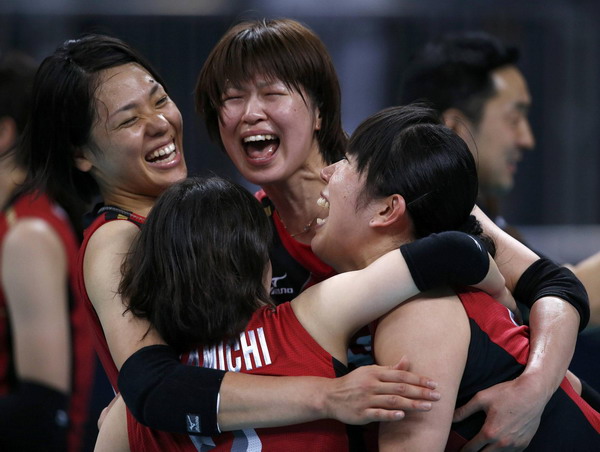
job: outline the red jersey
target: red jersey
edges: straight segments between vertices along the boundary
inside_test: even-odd
[[[276,308],[264,307],[255,312],[244,331],[235,342],[221,343],[217,346],[200,348],[184,355],[181,360],[187,364],[260,375],[291,376],[317,376],[333,378],[345,372],[347,368],[324,350],[306,331],[295,316],[290,303],[283,303]],[[131,451],[194,451],[207,449],[221,451],[285,451],[289,452],[324,451],[348,451],[350,444],[346,425],[334,420],[322,420],[285,427],[253,429],[223,433],[213,437],[188,436],[159,432],[139,425],[128,412],[128,428]],[[188,421],[189,428],[193,429],[195,418],[190,415]]]
[[[515,324],[508,309],[483,292],[467,290],[458,294],[469,318],[471,338],[465,367],[458,393],[456,406],[462,406],[478,392],[501,382],[511,380],[519,376],[525,368],[529,354],[529,327]],[[565,450],[592,451],[600,450],[600,415],[577,394],[565,378],[544,409],[538,430],[526,450],[531,451]],[[459,423],[453,423],[446,451],[458,450],[482,428],[484,417],[476,414]]]
[[[51,202],[47,196],[41,195],[25,195],[18,198],[0,217],[0,244],[2,243],[10,227],[19,219],[28,217],[41,219],[51,226],[59,237],[67,255],[69,278],[71,342],[72,352],[72,371],[71,392],[69,402],[69,422],[68,445],[70,451],[81,450],[94,374],[94,359],[92,342],[88,331],[82,299],[72,295],[76,294],[76,263],[78,242],[67,215],[62,208]],[[10,327],[7,315],[7,307],[5,295],[0,286],[0,395],[9,393],[16,382],[11,344]]]
[[[270,256],[273,273],[270,295],[277,304],[292,300],[303,290],[336,274],[335,270],[320,260],[312,251],[310,246],[297,241],[289,234],[278,215],[275,214],[275,208],[264,191],[260,190],[254,195],[260,202],[271,221],[274,233],[273,242],[270,251]]]
[[[77,292],[79,296],[84,302],[85,308],[92,328],[94,340],[94,344],[100,360],[112,387],[117,392],[117,385],[118,371],[112,357],[99,319],[85,288],[83,266],[86,249],[90,239],[96,230],[106,223],[115,220],[122,220],[131,221],[139,227],[144,223],[145,218],[127,211],[111,206],[106,206],[99,209],[98,215],[92,223],[84,232],[84,236],[82,244],[79,250],[76,273],[77,281]]]

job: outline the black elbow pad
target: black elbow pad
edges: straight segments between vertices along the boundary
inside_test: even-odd
[[[489,269],[489,258],[487,250],[480,240],[473,236],[462,232],[454,231],[447,231],[436,234],[432,234],[426,237],[401,246],[400,249],[406,261],[414,281],[420,292],[446,285],[457,286],[466,286],[479,283],[486,275]]]
[[[583,285],[575,275],[568,269],[558,265],[552,261],[546,258],[541,258],[533,263],[523,274],[518,281],[513,294],[517,300],[531,308],[536,301],[541,298],[547,296],[554,296],[562,299],[574,306],[580,314],[580,322],[579,331],[583,330],[589,321],[590,315],[589,301],[587,293]]]
[[[165,345],[155,345],[143,348],[132,355],[123,365],[119,374],[118,384],[122,397],[133,416],[142,424],[155,429],[178,433],[208,436],[220,433],[217,424],[218,395],[225,371],[185,365],[180,362],[177,353],[171,348]]]

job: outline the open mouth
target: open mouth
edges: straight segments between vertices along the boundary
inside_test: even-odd
[[[317,205],[322,208],[329,210],[330,205],[328,200],[322,196],[317,200]],[[316,221],[316,225],[321,225],[325,223],[327,219],[327,217],[323,218],[318,218],[317,216]]]
[[[248,157],[253,160],[268,160],[278,149],[280,140],[276,135],[268,134],[260,134],[246,137],[242,140],[244,149]]]
[[[171,160],[175,157],[176,152],[175,143],[170,143],[170,144],[149,154],[145,157],[146,161],[153,163],[158,162],[167,162]]]

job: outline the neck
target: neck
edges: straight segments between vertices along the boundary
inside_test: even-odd
[[[331,264],[339,273],[349,271],[362,270],[385,254],[391,251],[399,248],[402,244],[407,243],[412,240],[398,234],[394,235],[387,232],[377,232],[369,238],[365,238],[361,243],[359,247],[353,249],[351,256],[340,256],[339,262]]]
[[[320,168],[316,169],[303,168],[288,179],[282,182],[266,185],[262,187],[274,205],[278,215],[288,231],[294,238],[302,243],[309,244],[314,235],[314,228],[317,217],[322,218],[327,215],[327,211],[316,204],[325,185],[324,181],[320,177]]]
[[[112,205],[131,212],[147,217],[156,200],[156,197],[143,196],[130,194],[131,193],[111,193],[109,194],[102,192],[103,203],[107,205]]]

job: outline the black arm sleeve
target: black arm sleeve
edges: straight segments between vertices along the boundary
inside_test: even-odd
[[[533,263],[521,276],[518,281],[513,294],[517,300],[531,308],[537,299],[547,296],[556,296],[566,301],[574,306],[580,314],[580,322],[579,331],[583,330],[589,321],[590,315],[589,301],[587,293],[583,285],[569,269],[558,265],[549,259],[541,258]]]
[[[156,345],[143,348],[128,358],[121,368],[118,379],[119,390],[127,406],[135,418],[142,424],[157,429],[177,433],[184,433],[208,436],[219,433],[217,422],[217,408],[219,390],[225,371],[185,365],[180,363],[177,353],[167,345]]]
[[[479,283],[486,275],[489,269],[489,257],[486,247],[475,237],[468,234],[456,231],[448,231],[437,234],[432,234],[426,237],[401,246],[400,249],[406,261],[412,276],[419,290],[424,291],[445,285],[467,286]]]
[[[27,381],[20,381],[16,391],[6,396],[0,397],[0,450],[7,451],[67,451],[67,429],[69,422],[67,411],[69,399],[67,395],[47,386]]]

